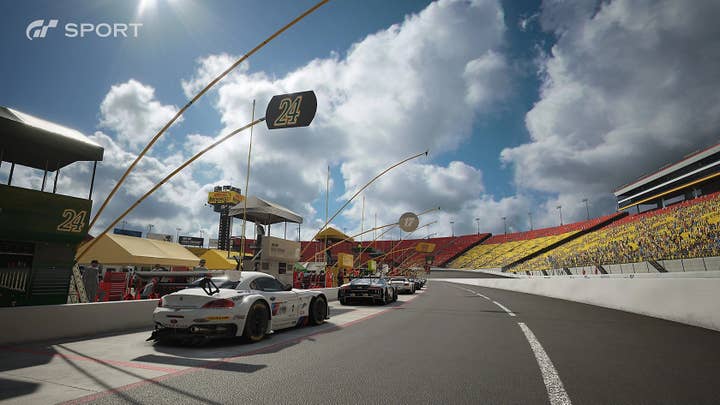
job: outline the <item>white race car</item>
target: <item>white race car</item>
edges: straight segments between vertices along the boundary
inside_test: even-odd
[[[232,281],[206,278],[199,283],[198,287],[185,289],[162,297],[153,314],[155,330],[148,340],[165,341],[175,340],[191,344],[201,344],[212,338],[242,336],[251,342],[256,342],[272,331],[306,324],[315,325],[322,324],[328,317],[329,310],[326,296],[321,291],[303,290],[296,290],[284,285],[272,276],[261,272],[241,271],[239,280]],[[224,288],[217,288],[221,283]]]

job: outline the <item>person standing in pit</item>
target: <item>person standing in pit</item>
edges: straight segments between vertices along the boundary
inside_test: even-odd
[[[88,302],[95,302],[98,289],[99,277],[101,270],[98,260],[92,260],[90,266],[85,268],[83,272],[82,277],[83,283],[86,291],[87,297]]]

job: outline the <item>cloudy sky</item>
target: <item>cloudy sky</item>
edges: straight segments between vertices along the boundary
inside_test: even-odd
[[[423,222],[438,221],[415,236],[485,232],[503,233],[503,216],[511,231],[528,230],[531,216],[535,228],[558,225],[560,204],[564,223],[585,219],[584,197],[588,199],[591,217],[611,213],[615,208],[612,190],[704,146],[717,143],[720,123],[720,26],[714,20],[720,13],[720,2],[704,1],[441,1],[331,1],[239,66],[193,106],[149,152],[103,214],[93,232],[101,230],[159,180],[215,138],[250,122],[253,99],[262,115],[271,95],[313,89],[318,97],[318,112],[310,128],[267,131],[265,124],[254,128],[249,193],[277,202],[303,215],[302,238],[309,239],[324,222],[327,166],[331,171],[330,215],[379,171],[407,157],[429,149],[429,156],[416,159],[383,176],[365,191],[365,224],[361,224],[362,196],[352,203],[332,223],[350,232],[395,221],[404,211],[420,212],[439,205],[442,210],[423,216]],[[130,162],[164,124],[205,84],[278,28],[312,5],[315,1],[212,1],[171,0],[111,1],[69,0],[4,3],[0,26],[3,41],[0,50],[0,104],[82,131],[105,148],[105,159],[99,166],[94,198],[96,210]],[[242,133],[194,163],[131,213],[123,225],[127,229],[170,233],[215,236],[218,218],[204,202],[214,185],[232,184],[244,190],[249,133]],[[66,24],[140,24],[137,37],[66,36]],[[61,173],[58,189],[64,194],[87,195],[91,164],[77,163]],[[27,24],[38,19],[60,21],[44,38],[26,38]],[[42,173],[17,169],[13,184],[39,189]],[[0,181],[7,181],[8,164],[0,166]],[[295,238],[298,227],[290,225],[287,232]],[[282,237],[280,225],[271,232]]]

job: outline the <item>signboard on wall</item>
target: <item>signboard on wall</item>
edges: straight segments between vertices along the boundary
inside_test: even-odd
[[[180,245],[192,247],[197,247],[202,248],[204,244],[204,238],[199,237],[185,236],[179,236],[179,238],[178,242]]]
[[[214,191],[208,193],[208,204],[214,205],[217,204],[225,204],[234,205],[239,203],[243,201],[244,197],[240,194],[234,191],[230,190],[223,191]]]
[[[420,242],[416,245],[415,249],[417,252],[424,253],[432,253],[434,250],[436,246],[434,243],[424,242]]]
[[[152,233],[148,233],[146,237],[149,239],[164,241],[170,242],[174,241],[172,235],[166,234]]]
[[[261,244],[263,260],[274,260],[282,262],[291,262],[293,263],[298,261],[300,256],[300,242],[292,241],[274,237],[266,236],[262,238]]]
[[[139,237],[143,236],[141,231],[126,230],[124,229],[114,228],[113,231],[114,234],[124,235],[128,236]]]
[[[337,266],[340,268],[348,269],[352,269],[353,267],[353,255],[345,253],[338,253],[338,259]]]

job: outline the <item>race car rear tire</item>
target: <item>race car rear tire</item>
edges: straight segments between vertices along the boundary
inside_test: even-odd
[[[398,299],[398,295],[397,290],[393,290],[393,297],[392,302],[396,302]]]
[[[339,301],[341,305],[347,305],[347,299],[345,298],[339,298]]]
[[[309,321],[310,325],[319,325],[325,322],[325,318],[327,317],[327,309],[328,311],[327,303],[324,297],[318,296],[312,300],[310,305],[309,312]]]
[[[267,306],[261,301],[257,301],[250,307],[243,332],[243,337],[250,342],[257,342],[263,339],[267,330],[269,319],[269,311]]]

